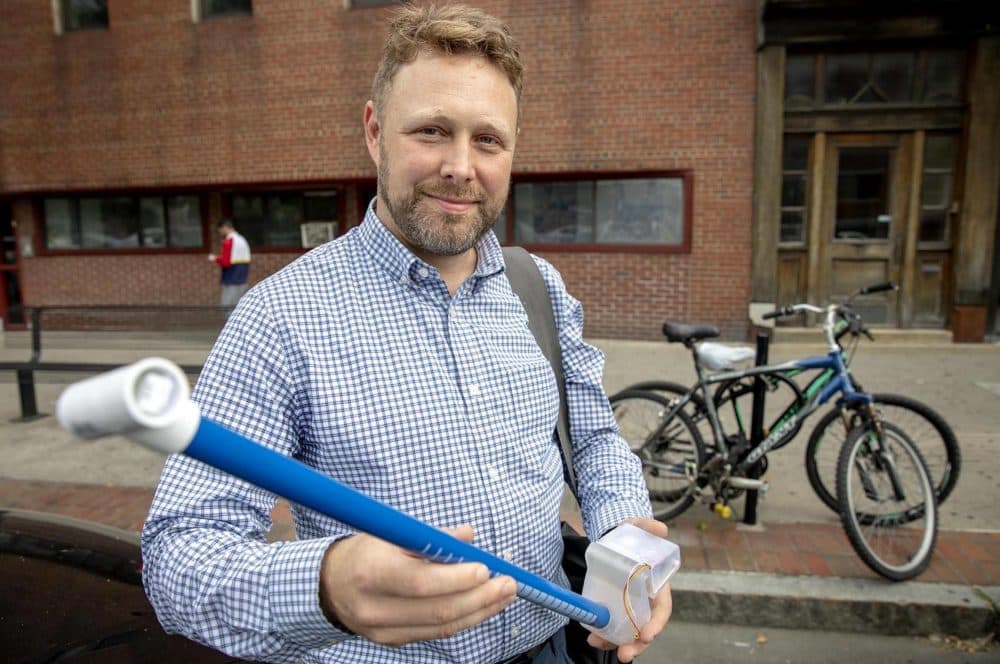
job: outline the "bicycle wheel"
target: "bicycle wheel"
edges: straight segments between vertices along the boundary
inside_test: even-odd
[[[669,400],[655,393],[625,390],[613,396],[610,401],[622,436],[642,462],[644,477],[655,517],[664,521],[684,512],[693,502],[696,489],[694,480],[706,457],[703,441],[695,426],[683,411],[679,411],[665,421],[672,408]]]
[[[706,449],[714,449],[714,433],[705,407],[704,400],[700,393],[693,393],[683,408],[684,413],[689,417],[698,430]],[[613,399],[626,391],[631,392],[639,391],[646,392],[654,392],[668,399],[673,403],[677,400],[687,396],[691,388],[677,383],[653,380],[637,383],[628,387],[610,398]]]
[[[920,574],[930,562],[937,534],[937,507],[932,481],[918,449],[903,431],[891,423],[883,422],[881,436],[868,424],[855,427],[843,445],[837,467],[837,492],[842,523],[853,548],[865,563],[880,575],[895,581],[910,579]]]
[[[901,428],[917,446],[923,456],[936,489],[938,504],[942,504],[952,492],[957,482],[961,465],[961,452],[953,430],[938,413],[922,402],[900,395],[884,393],[872,394],[873,404],[884,419]],[[822,502],[836,512],[838,505],[834,492],[836,487],[836,467],[840,451],[847,436],[860,420],[860,414],[856,411],[837,408],[825,414],[818,422],[811,434],[806,449],[805,463],[810,484]]]

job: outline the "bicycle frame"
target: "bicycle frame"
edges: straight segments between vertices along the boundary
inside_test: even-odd
[[[695,353],[694,358],[699,380],[685,396],[676,402],[649,440],[656,441],[674,415],[690,401],[693,394],[701,389],[719,456],[729,455],[730,448],[725,438],[714,401],[709,394],[709,385],[743,378],[781,372],[813,370],[824,370],[811,381],[804,392],[807,401],[798,409],[795,404],[784,412],[792,411],[788,419],[783,420],[738,463],[734,470],[738,472],[746,472],[770,450],[780,443],[786,435],[794,432],[799,424],[838,393],[842,394],[839,401],[848,405],[872,404],[872,396],[857,390],[845,363],[842,350],[838,348],[822,356],[811,356],[778,364],[759,366],[743,370],[723,372],[707,375]]]

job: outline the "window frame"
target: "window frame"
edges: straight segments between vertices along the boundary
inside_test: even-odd
[[[68,0],[51,0],[52,4],[54,33],[58,35],[62,35],[71,32],[85,32],[106,30],[110,30],[110,8],[108,5],[105,9],[107,15],[105,24],[74,28],[67,28],[67,12],[69,11]]]
[[[654,254],[691,254],[694,180],[693,171],[689,169],[676,170],[611,172],[596,172],[582,171],[522,174],[512,177],[510,192],[504,208],[506,241],[502,244],[521,246],[527,250],[536,253],[554,252],[559,253],[631,253]],[[565,182],[615,180],[627,179],[680,179],[682,183],[683,203],[683,217],[681,226],[682,240],[677,244],[581,243],[541,243],[537,242],[521,243],[516,240],[514,233],[515,188],[517,184],[526,183]]]
[[[222,20],[243,17],[253,17],[254,15],[252,0],[250,0],[250,12],[235,11],[214,13],[205,13],[204,8],[205,0],[191,0],[191,10],[192,20],[195,24],[207,20],[213,20],[217,19]]]
[[[334,238],[339,238],[349,230],[345,216],[347,197],[347,187],[342,183],[325,186],[285,188],[273,188],[257,187],[229,189],[220,192],[223,216],[233,220],[237,231],[243,233],[238,219],[233,219],[233,211],[232,196],[259,196],[265,199],[265,217],[267,196],[292,193],[302,195],[303,201],[308,194],[318,195],[332,192],[336,194],[337,218],[334,223]],[[296,245],[264,245],[250,241],[251,249],[253,253],[290,253],[295,252],[304,253],[315,247],[302,247],[301,242]],[[303,224],[312,221],[329,221],[303,219]]]
[[[209,250],[211,243],[207,224],[208,202],[204,192],[187,189],[175,190],[130,190],[126,191],[110,190],[88,191],[50,192],[33,196],[33,206],[35,221],[36,255],[45,257],[111,255],[109,256],[167,254],[182,254],[203,253]],[[164,206],[164,227],[165,237],[169,242],[169,215],[166,208],[166,198],[189,196],[198,199],[201,233],[201,244],[197,246],[177,247],[146,247],[142,246],[117,248],[111,247],[51,248],[48,245],[48,231],[45,210],[45,201],[49,199],[69,199],[73,202],[75,213],[74,223],[78,226],[74,231],[79,235],[81,220],[79,214],[80,200],[88,198],[131,198],[137,203],[144,198],[161,198]],[[141,225],[137,218],[136,227],[141,237]]]

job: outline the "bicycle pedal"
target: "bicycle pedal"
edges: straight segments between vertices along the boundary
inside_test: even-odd
[[[715,503],[712,507],[712,511],[718,516],[723,519],[729,519],[733,516],[733,511],[730,506],[720,502],[721,503]]]
[[[727,480],[728,487],[729,486],[736,489],[751,490],[756,490],[760,492],[766,492],[768,488],[768,483],[766,480],[740,477],[732,477]]]

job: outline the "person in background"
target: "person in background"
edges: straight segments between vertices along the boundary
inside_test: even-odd
[[[217,223],[217,233],[223,238],[220,254],[209,254],[208,260],[217,264],[221,267],[221,293],[220,306],[233,308],[247,289],[251,254],[249,245],[246,239],[236,231],[230,219],[223,219]]]
[[[203,367],[193,396],[204,416],[566,588],[560,518],[564,481],[560,447],[554,435],[560,400],[554,373],[529,328],[525,309],[510,285],[500,244],[492,230],[507,198],[518,131],[522,68],[519,48],[505,24],[482,11],[461,5],[405,7],[396,13],[363,118],[367,148],[377,170],[377,193],[360,225],[304,255],[255,287],[240,300]],[[275,495],[186,457],[175,455],[167,461],[143,531],[143,580],[163,628],[211,645],[237,657],[265,661],[493,664],[568,664],[564,617],[516,597],[516,582],[477,563],[435,564],[314,511],[293,505],[297,540],[267,543]],[[584,526],[591,541],[627,521],[664,538],[667,526],[653,519],[640,462],[620,436],[602,384],[604,355],[583,339],[583,310],[552,265],[535,256],[552,301],[563,361],[573,460]],[[634,642],[618,647],[617,659],[630,663],[664,629],[672,609],[667,587],[653,601],[652,617]],[[592,634],[588,642],[604,650],[615,647]]]

